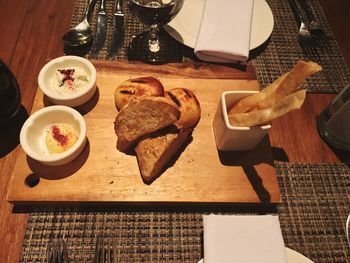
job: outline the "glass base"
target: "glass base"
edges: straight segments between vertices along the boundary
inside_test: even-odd
[[[169,37],[159,33],[159,47],[150,46],[149,41],[149,31],[147,31],[133,37],[133,38],[129,46],[128,55],[130,60],[140,60],[147,63],[154,64],[163,64],[171,61],[171,49],[169,43]]]
[[[335,148],[341,150],[350,151],[350,141],[346,141],[330,131],[327,127],[327,122],[329,119],[329,113],[328,115],[326,111],[322,111],[317,120],[317,128],[320,135],[326,143]]]

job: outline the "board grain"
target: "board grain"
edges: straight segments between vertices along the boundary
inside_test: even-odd
[[[98,90],[93,99],[86,104],[77,108],[83,115],[86,122],[88,142],[82,154],[74,161],[66,165],[57,167],[46,166],[28,158],[21,148],[12,176],[7,198],[9,202],[20,204],[47,203],[97,203],[101,202],[124,203],[247,203],[280,203],[280,195],[269,142],[267,137],[254,151],[244,152],[218,152],[212,130],[212,122],[221,92],[228,90],[257,90],[258,86],[253,68],[249,67],[243,71],[237,69],[220,66],[201,64],[169,64],[162,66],[154,66],[135,63],[98,61],[93,61],[97,71],[97,80]],[[117,138],[114,132],[114,122],[117,112],[114,102],[114,91],[118,84],[130,77],[155,76],[162,82],[166,90],[176,87],[186,87],[193,91],[201,104],[202,113],[201,118],[186,146],[170,164],[161,176],[149,186],[142,181],[139,171],[136,156],[123,153],[116,149]],[[38,88],[32,112],[51,104]],[[39,177],[39,183],[33,187],[27,186],[28,178]]]

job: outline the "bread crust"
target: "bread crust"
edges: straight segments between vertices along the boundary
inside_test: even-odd
[[[201,115],[201,111],[200,104],[193,92],[188,89],[184,88],[174,88],[164,93],[166,97],[172,100],[179,106],[181,114],[180,119],[174,124],[180,129],[188,128],[193,127],[199,122]]]
[[[150,96],[164,96],[164,88],[160,81],[153,77],[140,77],[138,78],[132,78],[125,81],[120,84],[116,89],[114,94],[115,104],[119,112],[128,102],[129,102],[132,96],[141,96],[145,95]]]

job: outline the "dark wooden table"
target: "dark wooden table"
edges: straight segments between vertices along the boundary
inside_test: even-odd
[[[0,0],[0,57],[14,73],[19,83],[21,90],[23,107],[30,113],[37,86],[37,77],[40,70],[47,60],[54,58],[63,54],[61,36],[69,29],[74,0]],[[319,137],[316,127],[316,119],[321,110],[330,102],[334,95],[328,94],[308,94],[303,108],[273,122],[273,128],[270,133],[270,138],[274,151],[276,159],[287,160],[291,162],[326,163],[341,162],[340,155],[331,150]],[[15,212],[10,204],[5,201],[11,173],[14,167],[19,146],[6,155],[2,153],[0,161],[0,262],[18,262],[20,257],[22,243],[28,215]],[[350,65],[350,33],[348,27],[348,23],[350,15],[350,0],[320,0],[324,10],[349,67]],[[7,139],[1,137],[0,141]]]

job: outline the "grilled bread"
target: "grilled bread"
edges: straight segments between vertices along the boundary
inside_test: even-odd
[[[142,77],[136,78],[129,79],[121,83],[116,89],[114,94],[115,104],[119,112],[130,100],[132,96],[140,96],[144,95],[151,96],[164,96],[164,90],[163,86],[159,80],[153,77]]]
[[[191,127],[194,127],[198,122],[200,118],[201,114],[201,110],[200,105],[195,95],[189,89],[183,88],[174,88],[165,93],[165,96],[171,99],[179,106],[181,113],[180,119],[174,124],[180,129]]]
[[[150,77],[128,79],[118,86],[115,92],[115,103],[119,113],[116,118],[115,123],[115,131],[118,137],[117,148],[122,151],[126,151],[134,148],[136,154],[141,175],[144,182],[149,184],[159,177],[169,163],[179,151],[185,143],[189,139],[193,129],[199,121],[201,114],[200,104],[195,96],[190,90],[183,88],[174,88],[165,93],[163,86],[156,78]]]

